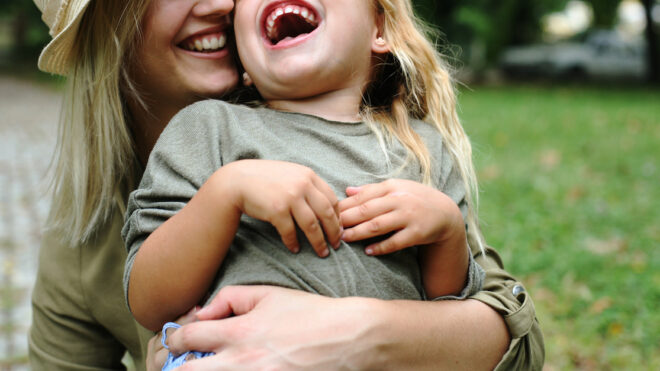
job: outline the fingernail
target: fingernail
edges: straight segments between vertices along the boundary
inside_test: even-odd
[[[373,255],[373,248],[369,247],[365,249],[365,253],[368,255]]]
[[[341,239],[339,240],[334,244],[333,248],[336,250],[340,247],[341,243]]]
[[[326,247],[325,249],[321,251],[321,255],[320,256],[325,258],[326,257],[329,255],[329,251]]]

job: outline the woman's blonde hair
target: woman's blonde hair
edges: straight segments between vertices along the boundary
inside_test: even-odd
[[[478,192],[476,176],[472,160],[471,144],[459,120],[456,109],[456,95],[450,69],[440,53],[427,36],[430,32],[414,14],[410,0],[374,0],[379,15],[382,19],[382,36],[387,42],[391,51],[377,67],[376,74],[366,92],[362,109],[363,118],[388,138],[395,137],[401,141],[421,167],[425,184],[432,184],[431,173],[431,158],[425,143],[409,124],[409,117],[424,121],[434,126],[443,135],[443,142],[458,168],[466,188],[466,200],[468,204],[468,214],[467,219],[469,240],[483,251],[484,244],[478,223],[477,212]]]
[[[129,75],[129,68],[140,41],[140,23],[151,1],[113,0],[93,0],[85,13],[72,52],[73,64],[67,75],[67,82],[60,120],[57,149],[52,168],[53,174],[51,187],[52,203],[46,228],[58,231],[64,240],[75,245],[90,238],[100,224],[107,220],[122,199],[118,196],[123,187],[131,190],[136,182],[137,162],[129,125],[129,117],[125,98],[130,97],[139,102],[140,98]]]

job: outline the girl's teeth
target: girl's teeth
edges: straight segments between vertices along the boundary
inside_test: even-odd
[[[294,14],[299,15],[306,19],[307,22],[311,24],[316,24],[315,14],[308,9],[304,7],[293,5],[288,5],[283,8],[278,8],[273,11],[266,19],[266,35],[272,39],[276,33],[276,26],[275,28],[276,21],[279,17],[285,14]]]

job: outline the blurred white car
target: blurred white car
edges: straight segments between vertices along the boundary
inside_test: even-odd
[[[648,69],[646,53],[646,45],[643,39],[625,40],[615,31],[597,31],[588,34],[582,41],[574,41],[551,44],[542,44],[510,48],[504,52],[500,61],[500,67],[509,76],[515,77],[540,76],[558,78],[568,78],[577,79],[581,78],[604,79],[631,79],[640,80],[645,78],[648,73]]]

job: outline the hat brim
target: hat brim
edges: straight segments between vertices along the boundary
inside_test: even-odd
[[[45,46],[40,55],[38,62],[39,69],[45,72],[66,76],[71,68],[72,60],[72,52],[80,24],[84,14],[91,0],[83,0],[81,1],[72,1],[71,6],[76,8],[71,10],[75,13],[75,18],[67,24],[68,25]]]

